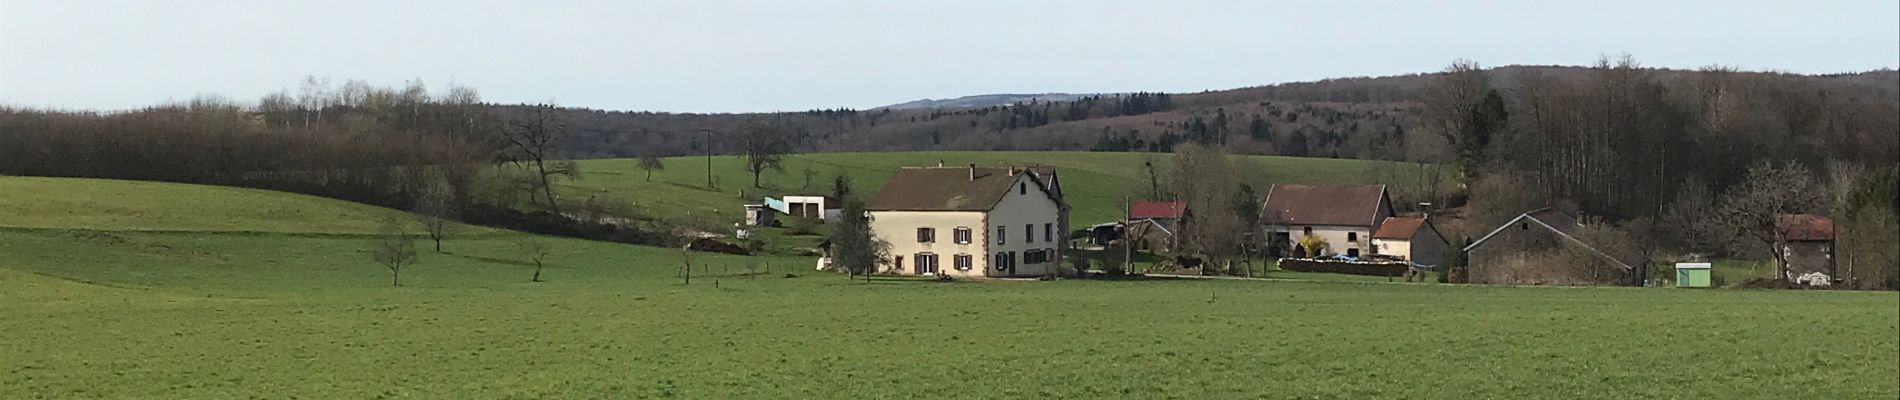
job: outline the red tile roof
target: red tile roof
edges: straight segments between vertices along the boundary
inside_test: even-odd
[[[1262,219],[1270,224],[1291,225],[1318,225],[1371,226],[1377,223],[1374,219],[1379,213],[1384,195],[1384,186],[1378,185],[1348,186],[1327,186],[1282,184],[1273,186],[1270,190],[1262,210]]]
[[[1410,240],[1424,222],[1424,218],[1404,217],[1388,217],[1373,235],[1375,239]]]
[[[1129,215],[1129,219],[1177,219],[1181,218],[1185,209],[1185,202],[1169,202],[1139,201],[1130,206]]]
[[[1777,216],[1777,228],[1788,241],[1832,241],[1835,237],[1835,233],[1832,220],[1822,216],[1810,214],[1785,214]]]

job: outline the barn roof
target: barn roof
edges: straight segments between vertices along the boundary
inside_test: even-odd
[[[1025,170],[1005,167],[906,167],[899,170],[866,205],[867,210],[876,211],[988,211],[1000,200],[1014,188],[1017,177]],[[1030,174],[1030,182],[1036,182],[1037,190],[1049,195],[1034,178],[1035,174]]]
[[[1425,222],[1424,218],[1408,217],[1388,217],[1379,227],[1372,237],[1376,239],[1409,240]]]
[[[1131,205],[1128,218],[1133,219],[1177,219],[1182,217],[1185,210],[1186,202],[1179,202],[1137,201]]]
[[[1826,217],[1810,214],[1783,214],[1776,217],[1777,228],[1786,240],[1793,241],[1832,241],[1836,237],[1832,220]]]
[[[1372,226],[1380,221],[1374,220],[1379,214],[1381,206],[1389,207],[1388,203],[1383,201],[1386,195],[1384,185],[1333,186],[1280,184],[1272,186],[1262,209],[1262,218],[1266,223],[1288,225],[1325,225]]]
[[[1528,229],[1533,226],[1543,228],[1555,233],[1560,237],[1572,243],[1579,245],[1591,253],[1611,262],[1627,270],[1636,268],[1632,263],[1609,255],[1573,236],[1579,224],[1576,220],[1561,212],[1552,208],[1546,207],[1524,213],[1509,221],[1477,240],[1464,247],[1462,251],[1469,252],[1483,245],[1501,233],[1515,226],[1524,229]]]

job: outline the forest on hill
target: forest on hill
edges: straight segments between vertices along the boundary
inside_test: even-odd
[[[565,154],[578,158],[635,157],[645,155],[733,154],[737,151],[730,138],[744,121],[769,118],[794,127],[794,147],[803,152],[938,150],[1055,150],[1169,152],[1174,145],[1187,142],[1218,145],[1233,153],[1370,159],[1400,157],[1391,147],[1419,125],[1420,107],[1431,83],[1441,72],[1398,76],[1345,78],[1194,93],[1137,93],[1081,96],[1072,101],[1030,101],[981,107],[835,109],[753,114],[689,114],[654,112],[630,112],[572,108],[575,131],[560,147]],[[1802,75],[1715,68],[1676,70],[1637,67],[1645,76],[1673,97],[1666,106],[1687,110],[1689,84],[1717,75],[1774,93],[1783,104],[1798,100],[1811,104],[1808,108],[1853,108],[1841,112],[1859,113],[1900,102],[1900,72],[1886,70],[1834,75]],[[1509,100],[1519,99],[1528,85],[1588,83],[1602,67],[1508,66],[1486,69],[1487,80]],[[1799,116],[1789,124],[1809,124]],[[1796,135],[1810,127],[1796,127]]]
[[[1709,67],[1690,71],[1649,68],[1626,56],[1583,67],[1483,67],[1459,60],[1441,72],[1403,76],[1338,79],[1186,94],[1136,92],[971,108],[831,110],[760,114],[691,114],[604,111],[550,105],[499,105],[483,101],[473,88],[453,87],[433,92],[417,81],[396,89],[310,79],[296,92],[285,90],[250,103],[210,97],[130,111],[0,109],[0,174],[135,179],[256,187],[342,198],[402,209],[437,191],[511,220],[528,220],[507,210],[544,210],[551,221],[573,206],[552,188],[581,175],[575,158],[638,157],[658,165],[660,155],[741,154],[754,180],[786,154],[851,151],[967,150],[1080,150],[1126,152],[1248,154],[1393,160],[1420,166],[1379,172],[1401,211],[1461,211],[1474,226],[1491,226],[1524,210],[1554,206],[1602,221],[1657,253],[1767,258],[1769,247],[1745,236],[1773,226],[1776,213],[1812,213],[1835,217],[1844,238],[1841,254],[1900,261],[1892,245],[1900,217],[1900,73],[1890,70],[1831,75],[1803,75]],[[1900,271],[1869,280],[1899,286]],[[1178,193],[1157,189],[1157,201]]]

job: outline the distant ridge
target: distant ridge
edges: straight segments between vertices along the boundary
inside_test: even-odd
[[[925,99],[878,107],[873,109],[894,109],[898,110],[909,109],[953,108],[975,108],[997,106],[1034,101],[1042,102],[1059,101],[1071,101],[1090,94],[1050,93],[1040,94],[990,94],[966,96],[947,99]]]

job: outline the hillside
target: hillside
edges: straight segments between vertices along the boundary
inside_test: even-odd
[[[634,157],[644,154],[681,155],[735,152],[725,139],[708,146],[698,128],[732,133],[745,118],[777,118],[802,127],[794,146],[805,152],[952,150],[1048,150],[1167,151],[1173,144],[1188,141],[1216,141],[1235,153],[1350,158],[1381,158],[1380,145],[1393,142],[1418,126],[1418,111],[1426,89],[1438,72],[1380,77],[1353,77],[1169,95],[1164,101],[1152,102],[1154,93],[1084,95],[1058,101],[989,95],[942,101],[915,102],[868,110],[835,109],[765,114],[689,114],[571,109],[576,131],[561,149],[576,158]],[[1743,76],[1767,79],[1770,83],[1882,104],[1900,102],[1900,71],[1880,70],[1867,72],[1824,75],[1798,75],[1758,72],[1738,72]],[[1493,85],[1505,89],[1520,87],[1524,77],[1532,75],[1568,82],[1586,81],[1594,71],[1586,67],[1513,65],[1489,69]],[[1685,81],[1697,71],[1646,68],[1664,85]]]
[[[281,290],[286,285],[309,289],[328,288],[339,294],[389,284],[389,272],[368,258],[367,250],[385,215],[413,225],[406,213],[362,204],[273,191],[200,185],[95,179],[0,177],[0,269],[108,288],[155,289],[157,293],[199,293],[221,297],[248,297]],[[515,280],[493,278],[512,275],[525,282],[529,272],[513,251],[519,241],[544,241],[562,253],[584,255],[586,268],[570,269],[570,261],[557,262],[559,272],[549,275],[611,273],[630,259],[665,259],[671,253],[666,249],[537,236],[476,226],[456,225],[444,245],[446,254],[434,254],[426,242],[418,242],[423,263],[404,272],[405,279],[424,287],[447,282],[495,279],[482,287]],[[616,269],[592,270],[611,262],[619,262]],[[707,254],[708,261],[729,258]],[[664,275],[663,270],[653,270],[655,280]]]
[[[1117,220],[1126,197],[1146,195],[1148,175],[1144,163],[1152,159],[1163,179],[1173,161],[1167,154],[1087,152],[891,152],[883,153],[821,153],[796,155],[786,158],[783,170],[764,173],[762,189],[754,189],[739,157],[713,156],[712,167],[717,190],[706,187],[706,157],[674,157],[665,159],[666,169],[654,173],[650,183],[635,159],[584,160],[580,164],[584,178],[563,185],[568,197],[577,201],[592,197],[630,202],[649,216],[672,219],[701,219],[734,223],[742,218],[742,203],[759,202],[759,196],[789,193],[829,193],[832,177],[844,173],[851,181],[855,192],[867,196],[874,194],[897,169],[904,166],[945,165],[1040,165],[1056,167],[1072,210],[1071,219],[1075,226]],[[1261,193],[1274,183],[1320,183],[1343,184],[1376,182],[1374,168],[1383,162],[1311,158],[1244,156],[1243,161],[1252,168],[1241,175]]]
[[[975,95],[943,99],[923,99],[873,108],[873,111],[885,109],[903,110],[908,109],[958,108],[975,108],[1010,105],[1018,103],[1070,101],[1083,97],[1084,95],[1064,93],[1043,93],[1041,94],[997,94]]]
[[[1639,290],[1220,280],[1155,280],[953,283],[887,278],[868,283],[810,271],[811,259],[697,254],[686,260],[675,250],[493,232],[454,237],[443,254],[422,250],[421,262],[404,270],[404,287],[390,287],[387,271],[367,259],[367,235],[353,233],[388,210],[272,192],[122,181],[0,177],[0,196],[9,205],[62,202],[68,206],[0,209],[0,298],[0,371],[0,392],[27,398],[371,398],[498,397],[539,398],[948,398],[1033,396],[1052,398],[1267,397],[1548,398],[1635,396],[1661,398],[1887,398],[1895,395],[1896,311],[1888,294],[1817,291]],[[1004,374],[975,387],[956,381],[838,374],[838,370],[889,371],[924,365],[989,365],[1049,374]],[[529,264],[515,248],[524,239],[552,244],[546,283],[528,283]],[[336,216],[335,224],[255,213],[231,205],[297,204],[307,215]],[[1077,170],[1125,171],[1127,159],[1070,160]],[[867,333],[929,341],[842,339]],[[1819,352],[1789,342],[1813,342],[1850,350]],[[677,277],[682,260],[695,266],[690,286]],[[45,189],[101,194],[81,202]],[[1694,332],[1695,340],[1627,332]],[[1151,380],[1155,370],[1180,372],[1180,380]],[[1660,370],[1699,370],[1695,377],[1643,372]],[[1550,396],[1524,396],[1524,387],[1550,388]],[[1370,381],[1393,383],[1377,391],[1358,384]],[[677,179],[702,172],[676,166]],[[1134,362],[1146,368],[1101,368]],[[1762,366],[1793,366],[1770,374]],[[824,160],[849,171],[855,164]]]

